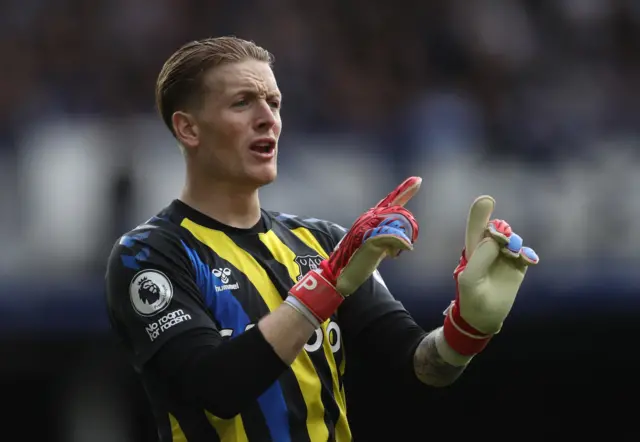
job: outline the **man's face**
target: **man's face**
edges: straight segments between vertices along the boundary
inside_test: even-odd
[[[196,159],[203,168],[204,172],[219,179],[242,186],[259,187],[270,183],[275,180],[277,173],[277,143],[281,130],[280,106],[281,96],[273,72],[268,63],[250,59],[244,61],[222,65],[207,73],[204,80],[208,90],[201,110],[195,114],[199,132],[199,144]]]

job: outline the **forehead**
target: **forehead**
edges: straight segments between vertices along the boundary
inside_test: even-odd
[[[260,93],[270,94],[279,92],[276,80],[272,70],[268,63],[252,59],[243,61],[225,64],[217,67],[207,74],[205,80],[211,91],[220,94],[233,94],[242,90],[250,90]]]

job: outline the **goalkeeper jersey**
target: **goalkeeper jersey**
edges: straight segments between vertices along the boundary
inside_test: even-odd
[[[343,377],[347,361],[344,343],[344,334],[355,335],[375,319],[403,307],[389,292],[377,272],[355,293],[346,300],[335,314],[318,329],[292,364],[255,402],[233,418],[224,419],[184,401],[180,395],[145,371],[145,365],[163,345],[177,335],[200,328],[213,329],[225,339],[233,339],[248,330],[282,303],[292,285],[330,253],[344,234],[344,228],[330,222],[263,210],[260,223],[251,229],[238,229],[221,224],[176,199],[156,216],[121,237],[112,250],[106,277],[108,309],[112,326],[131,359],[131,363],[141,377],[154,411],[161,441],[290,442],[351,441],[351,432],[347,421]],[[225,382],[223,378],[210,382]]]

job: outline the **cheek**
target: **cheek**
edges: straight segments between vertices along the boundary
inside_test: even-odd
[[[276,135],[276,139],[278,137],[281,132],[282,128],[282,121],[279,115],[278,114],[276,122],[273,129],[274,133]]]
[[[243,139],[246,129],[242,123],[229,118],[224,124],[220,126],[218,131],[216,131],[218,136],[218,141],[220,145],[220,150],[230,151],[231,150],[237,150],[240,144],[242,144]]]

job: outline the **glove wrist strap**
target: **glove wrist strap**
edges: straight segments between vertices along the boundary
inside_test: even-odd
[[[445,312],[445,319],[443,329],[444,338],[450,347],[459,354],[466,356],[474,355],[481,352],[486,346],[493,336],[482,334],[469,325],[460,315],[458,303],[454,301]]]
[[[319,324],[324,323],[337,309],[344,300],[344,298],[329,281],[322,276],[321,271],[313,270],[309,272],[290,289],[288,299],[292,297],[299,302],[289,302],[292,306],[298,310],[303,306],[315,317]]]

